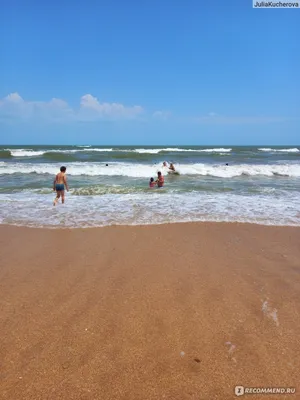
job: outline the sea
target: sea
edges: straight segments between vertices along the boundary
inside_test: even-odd
[[[200,221],[246,222],[259,224],[300,226],[300,146],[256,146],[249,147],[217,146],[97,146],[87,144],[79,146],[0,146],[0,223],[24,226],[56,228],[83,228],[113,225],[140,225]],[[53,207],[54,193],[52,188],[55,175],[63,164],[67,169],[67,174],[70,190],[66,195],[66,203]],[[163,189],[149,189],[149,179],[157,176],[157,171],[161,171],[165,178],[165,185]],[[178,175],[170,175],[167,168],[161,167],[164,161],[174,163]]]

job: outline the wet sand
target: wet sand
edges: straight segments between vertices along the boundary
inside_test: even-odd
[[[223,223],[192,223],[154,226],[126,227],[110,227],[93,229],[55,230],[0,226],[1,253],[0,258],[0,321],[1,325],[0,370],[0,399],[11,400],[86,400],[90,399],[113,400],[137,400],[234,399],[234,385],[253,387],[296,387],[298,392],[293,395],[252,395],[246,397],[253,399],[300,399],[300,393],[300,228]]]

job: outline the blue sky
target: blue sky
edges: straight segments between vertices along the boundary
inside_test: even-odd
[[[300,144],[300,9],[253,9],[251,0],[213,1],[151,1],[115,0],[60,1],[12,0],[1,4],[0,25],[0,142],[4,144],[84,144],[290,144]]]

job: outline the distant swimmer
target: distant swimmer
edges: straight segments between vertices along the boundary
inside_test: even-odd
[[[175,168],[173,163],[170,163],[169,170],[174,171],[175,173]]]
[[[158,177],[156,181],[158,187],[161,188],[164,186],[164,178],[161,172],[159,171],[157,174]]]
[[[108,164],[105,165],[108,166]]]
[[[151,177],[149,182],[149,186],[150,188],[154,188],[155,187],[157,183],[155,182],[153,177]]]
[[[226,167],[227,166],[230,164],[226,163]]]
[[[167,162],[163,162],[163,167],[167,167],[167,165],[168,167]]]
[[[60,169],[60,171],[56,176],[53,183],[53,191],[56,191],[57,194],[53,204],[55,207],[58,202],[60,196],[62,200],[62,204],[64,204],[65,194],[64,192],[66,187],[67,192],[68,190],[69,192],[69,187],[67,182],[66,173],[66,168],[67,167],[63,166]]]

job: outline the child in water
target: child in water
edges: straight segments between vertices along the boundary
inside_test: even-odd
[[[157,182],[155,182],[153,177],[151,177],[149,183],[149,187],[151,188],[155,187],[156,183]]]
[[[53,183],[53,191],[56,191],[56,197],[53,203],[55,207],[58,202],[60,196],[62,200],[62,204],[64,204],[65,196],[65,188],[68,192],[69,189],[66,177],[66,167],[62,166],[60,169],[60,171],[56,176]]]
[[[161,172],[159,171],[157,174],[158,177],[156,181],[158,188],[162,188],[164,185],[164,178]]]

